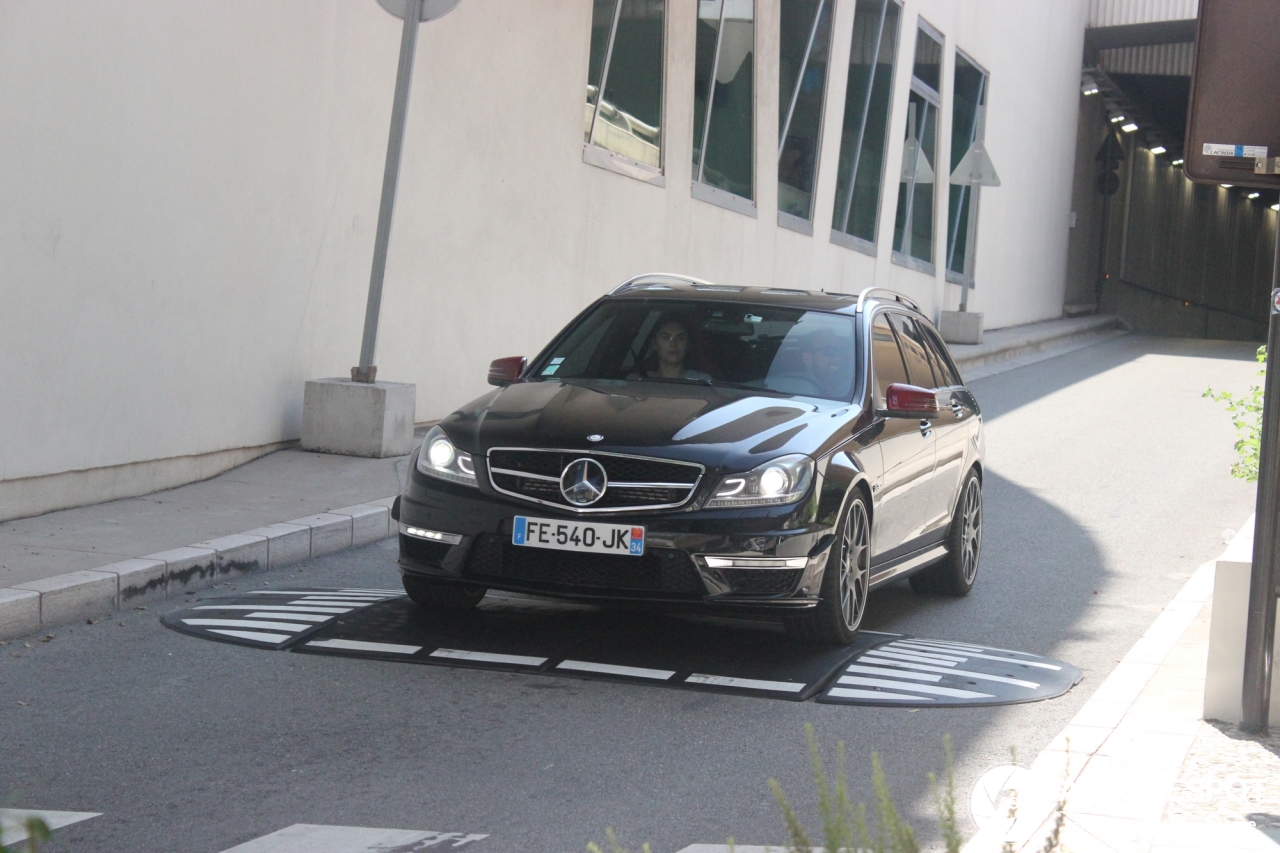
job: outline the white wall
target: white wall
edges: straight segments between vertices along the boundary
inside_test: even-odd
[[[74,8],[35,0],[7,0],[0,11],[0,355],[6,368],[0,388],[0,481],[261,445],[298,436],[303,380],[347,373],[358,355],[400,28],[373,0],[85,0]],[[455,12],[422,28],[385,287],[377,363],[380,378],[418,383],[418,420],[441,416],[484,389],[485,367],[494,356],[532,353],[591,299],[638,271],[672,270],[728,282],[854,291],[874,283],[907,291],[929,311],[958,303],[959,287],[889,262],[916,16],[920,13],[947,36],[939,151],[949,151],[951,66],[957,44],[991,72],[987,144],[1004,186],[983,192],[972,309],[985,312],[988,328],[1055,317],[1061,310],[1085,0],[908,0],[904,12],[876,259],[828,242],[845,75],[831,79],[812,238],[776,227],[777,4],[759,0],[757,16],[757,219],[690,198],[695,0],[669,0],[663,188],[584,164],[580,145],[591,0],[464,0]],[[831,68],[846,64],[854,2],[839,0]],[[945,242],[946,206],[940,197],[935,219],[939,255]]]

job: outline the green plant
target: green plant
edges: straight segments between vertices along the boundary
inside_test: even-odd
[[[19,847],[20,841],[12,846],[5,846],[2,827],[0,827],[0,853],[36,853],[40,844],[49,839],[51,831],[46,822],[41,818],[34,816],[30,816],[22,823],[26,836],[25,846]]]
[[[606,828],[606,837],[609,847],[608,853],[629,853],[626,849],[622,847],[615,834],[612,828]],[[587,844],[588,853],[605,853],[600,846],[593,842]],[[641,853],[651,853],[649,843],[642,844]]]
[[[1253,385],[1246,394],[1235,395],[1230,392],[1216,392],[1211,388],[1206,389],[1203,396],[1225,404],[1235,426],[1239,437],[1234,446],[1240,459],[1231,468],[1232,476],[1254,483],[1258,478],[1261,425],[1263,406],[1263,386]],[[1256,355],[1257,361],[1264,365],[1257,375],[1266,376],[1266,345],[1258,348]]]

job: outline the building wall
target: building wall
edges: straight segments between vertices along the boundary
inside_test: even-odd
[[[10,368],[0,389],[0,489],[21,505],[21,486],[54,474],[263,447],[298,437],[304,379],[346,374],[358,355],[401,24],[369,0],[210,0],[180,4],[153,0],[85,0],[71,17],[57,3],[11,0],[0,8],[0,142],[0,356]],[[958,304],[959,287],[890,262],[890,250],[916,19],[920,14],[946,35],[940,150],[949,141],[951,72],[957,45],[991,72],[986,143],[1004,184],[983,192],[971,310],[984,311],[989,328],[1056,317],[1062,308],[1085,0],[1036,4],[1006,0],[906,0],[876,258],[828,242],[845,77],[830,75],[812,238],[776,226],[777,6],[757,2],[755,154],[758,216],[750,217],[690,198],[695,0],[668,0],[663,188],[583,163],[581,137],[591,0],[463,0],[456,11],[420,31],[379,338],[379,378],[418,384],[418,420],[436,418],[484,390],[485,367],[493,357],[533,353],[578,310],[622,279],[647,270],[672,270],[727,282],[854,291],[873,284],[901,289],[931,312]],[[830,68],[846,63],[853,21],[853,0],[838,0]],[[947,215],[940,196],[934,228],[941,254]],[[63,497],[83,504],[136,486]]]

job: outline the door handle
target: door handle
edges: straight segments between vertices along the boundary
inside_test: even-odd
[[[930,421],[926,419],[921,419],[919,426],[922,437],[928,437],[932,431],[932,426]]]

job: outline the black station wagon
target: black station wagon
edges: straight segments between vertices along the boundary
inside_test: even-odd
[[[714,284],[678,275],[652,274],[631,279],[581,312],[535,359],[501,358],[490,367],[489,382],[498,387],[432,426],[415,458],[411,480],[395,507],[404,588],[420,606],[473,608],[490,589],[576,599],[692,607],[780,618],[794,637],[817,642],[848,643],[859,628],[871,589],[907,576],[915,590],[965,596],[974,584],[981,550],[984,435],[980,410],[935,329],[907,297],[874,287],[858,295]]]

